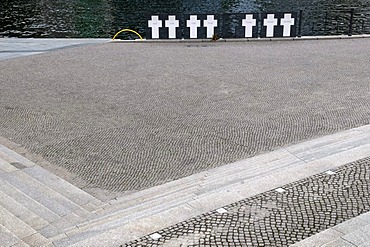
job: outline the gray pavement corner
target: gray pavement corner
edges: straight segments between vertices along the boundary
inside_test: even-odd
[[[109,42],[112,39],[82,39],[66,38],[64,39],[38,38],[23,39],[19,38],[0,38],[0,60],[18,57],[39,54],[50,51],[61,49],[87,45]]]

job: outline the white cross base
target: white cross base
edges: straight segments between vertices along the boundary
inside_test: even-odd
[[[162,27],[162,22],[163,21],[159,20],[159,16],[152,16],[151,20],[148,21],[148,27],[152,28],[152,38],[154,39],[158,39],[159,37],[159,28]]]
[[[179,26],[179,21],[177,20],[175,15],[169,15],[168,18],[169,19],[165,21],[165,27],[167,27],[169,32],[169,38],[176,38],[176,28],[180,27]]]
[[[246,15],[245,19],[242,20],[242,26],[246,27],[245,28],[245,36],[246,38],[250,37],[254,36],[253,35],[252,31],[254,26],[256,26],[256,19],[253,19],[253,15]]]
[[[190,15],[190,20],[187,20],[187,27],[191,28],[190,29],[190,38],[197,38],[197,28],[201,26],[200,22],[201,21],[197,19],[197,15]]]

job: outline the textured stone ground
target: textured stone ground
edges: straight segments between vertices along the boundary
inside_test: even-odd
[[[346,165],[330,171],[323,173],[286,185],[281,188],[263,193],[253,197],[225,206],[219,209],[182,222],[123,245],[128,247],[143,246],[288,246],[317,233],[364,213],[370,211],[370,157]],[[347,246],[355,246],[347,242]]]
[[[132,191],[149,187],[271,150],[288,144],[370,123],[370,87],[369,69],[370,39],[355,39],[351,40],[335,40],[287,42],[141,44],[104,44],[58,51],[40,55],[1,61],[0,66],[0,135],[23,146],[56,166],[61,167],[85,180],[87,188],[99,188],[114,191]]]

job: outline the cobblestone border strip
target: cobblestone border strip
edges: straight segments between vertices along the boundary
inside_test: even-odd
[[[293,244],[315,234],[366,212],[370,211],[370,157],[368,157],[310,177],[286,185],[237,202],[198,216],[153,233],[134,241],[121,245],[122,247],[133,246],[285,246]]]

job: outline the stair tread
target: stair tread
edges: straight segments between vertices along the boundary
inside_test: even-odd
[[[36,233],[34,234],[23,239],[24,240],[22,241],[31,246],[41,246],[43,247],[52,246],[52,243],[46,238],[40,234],[38,233]]]
[[[30,167],[35,165],[36,164],[29,160],[15,152],[11,150],[0,144],[0,158],[10,163],[16,162],[20,163],[26,167]]]
[[[7,183],[1,179],[0,180],[0,190],[7,195],[12,198],[20,204],[27,208],[34,213],[46,221],[50,223],[55,221],[56,220],[60,217],[49,209],[32,198],[28,195],[19,190],[15,187],[10,184]]]
[[[6,228],[1,224],[0,225],[0,240],[1,246],[13,246],[21,242],[22,242],[22,240],[11,232],[11,231]]]
[[[60,239],[57,236],[53,243],[57,246],[66,246],[77,243],[86,239],[87,238],[103,233],[110,230],[114,229],[134,220],[138,219],[152,215],[186,203],[191,195],[187,197],[183,197],[180,199],[174,197],[172,201],[166,200],[160,201],[153,205],[152,202],[141,205],[135,206],[120,212],[91,220],[78,225],[78,226],[70,229],[66,229],[66,233],[68,237],[61,235]]]
[[[94,202],[98,203],[101,201],[84,191],[66,181],[44,169],[38,166],[33,166],[22,170],[22,171],[41,183],[53,190],[58,192],[58,193],[71,201],[76,204],[82,207],[90,202]]]
[[[60,216],[64,216],[74,210],[71,208],[67,201],[58,201],[58,199],[61,200],[61,198],[57,196],[57,192],[51,193],[47,193],[49,192],[46,187],[37,186],[37,184],[29,178],[27,179],[24,178],[22,171],[16,171],[18,172],[6,173],[0,174],[0,178],[13,186],[36,201],[43,205],[52,211],[56,214]],[[60,203],[67,203],[64,205]],[[77,207],[74,208],[77,209]]]
[[[0,158],[0,173],[8,172],[17,171],[18,169],[10,164],[10,163]]]
[[[0,190],[0,205],[2,206],[17,217],[36,230],[38,230],[48,225],[50,223],[45,220],[12,198]]]
[[[0,206],[0,221],[3,226],[20,239],[27,237],[36,233],[36,230],[34,229],[18,218],[13,214],[6,209],[4,207]]]

